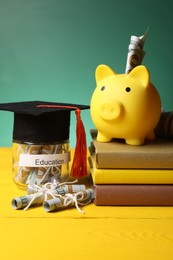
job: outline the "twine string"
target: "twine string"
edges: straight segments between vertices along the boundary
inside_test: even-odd
[[[55,185],[52,183],[47,183],[41,187],[39,185],[35,184],[30,185],[36,192],[31,200],[28,204],[24,209],[25,210],[26,210],[32,205],[36,198],[38,198],[41,194],[44,198],[44,202],[45,201],[48,199],[48,195],[49,195],[53,198],[57,198],[56,197],[57,196],[62,196],[58,194],[57,193],[55,197],[55,195],[54,193],[53,195],[53,190],[55,190]],[[50,185],[50,187],[47,186]]]
[[[28,187],[29,188],[35,191],[34,195],[30,202],[28,204],[24,209],[25,210],[27,210],[33,203],[36,199],[37,198],[42,195],[44,197],[44,201],[47,201],[48,199],[48,195],[53,198],[60,197],[63,199],[65,198],[62,195],[54,193],[55,190],[59,187],[70,184],[73,184],[79,181],[76,178],[76,180],[69,182],[62,182],[64,183],[54,182],[55,183],[48,182],[40,187],[39,185],[32,183],[29,184]]]

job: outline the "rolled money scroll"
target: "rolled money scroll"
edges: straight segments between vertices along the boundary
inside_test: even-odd
[[[76,193],[80,191],[82,191],[86,189],[85,185],[81,184],[70,184],[61,186],[61,184],[56,187],[53,188],[50,186],[54,184],[52,184],[46,183],[46,186],[47,188],[55,191],[55,193],[63,196],[68,193]],[[37,193],[38,191],[37,185],[28,185],[27,189],[27,193],[28,195],[31,194]],[[43,185],[44,187],[45,185],[45,184]]]
[[[42,184],[46,182],[51,182],[53,183],[59,181],[66,180],[68,176],[69,170],[69,166],[68,164],[70,160],[70,155],[68,143],[62,143],[64,144],[48,145],[44,145],[42,148],[42,155],[45,155],[49,157],[48,155],[55,155],[56,159],[51,162],[56,161],[59,163],[51,166],[42,166],[38,168],[38,172],[36,184]],[[61,156],[61,160],[60,158]]]
[[[42,188],[36,185],[37,187],[37,191],[36,193],[28,194],[27,195],[16,198],[15,197],[12,201],[12,207],[15,209],[27,209],[31,206],[35,206],[42,205],[44,201],[50,199],[55,198],[55,196],[60,196],[61,198],[61,195],[58,195],[57,190],[53,189],[52,187],[48,187],[48,183],[46,183]]]
[[[60,210],[65,208],[64,203],[64,198],[62,197],[56,197],[58,198],[54,198],[44,202],[43,205],[43,209],[44,207],[45,211],[49,212],[51,211]]]
[[[173,111],[167,111],[169,112],[163,111],[161,113],[160,119],[155,129],[155,132],[156,136],[164,138],[168,138],[173,139]]]
[[[44,210],[48,212],[61,210],[67,208],[74,206],[82,213],[83,213],[82,209],[81,211],[78,205],[85,205],[91,202],[94,198],[94,193],[93,189],[89,189],[87,190],[81,191],[73,195],[74,194],[67,194],[63,197],[61,198],[55,198],[45,201],[44,200],[43,206]]]
[[[28,178],[31,178],[31,176],[30,176],[33,172],[34,171],[34,167],[24,166],[19,166],[18,170],[15,176],[14,177],[14,181],[18,183],[26,184]],[[18,144],[18,149],[19,157],[21,153],[24,154],[36,155],[41,153],[41,145],[34,145]]]
[[[128,74],[131,70],[137,66],[142,64],[142,61],[144,57],[145,53],[143,49],[144,45],[147,36],[148,28],[147,30],[143,36],[137,37],[139,36],[134,36],[132,35],[130,39],[130,43],[128,48],[128,52],[126,66],[125,73]]]
[[[43,183],[48,180],[48,178],[52,175],[57,175],[57,176],[61,174],[61,166],[58,166],[54,167],[39,167],[38,169],[37,180],[37,184],[42,183]],[[42,154],[56,154],[62,152],[62,144],[58,144],[60,145],[44,145],[42,148]]]
[[[76,192],[84,191],[86,189],[85,185],[79,184],[75,184],[77,185],[73,184],[73,185],[71,184],[67,185],[64,185],[64,187],[60,187],[58,190],[57,188],[58,194],[64,193],[62,194],[64,195],[68,193],[78,193]]]
[[[44,200],[44,195],[40,193],[37,197],[35,194],[30,194],[25,196],[17,197],[19,198],[14,198],[12,201],[12,207],[15,209],[23,209],[27,207],[32,200],[32,206],[35,206],[42,205],[42,204]],[[35,198],[33,201],[34,195],[36,197]]]

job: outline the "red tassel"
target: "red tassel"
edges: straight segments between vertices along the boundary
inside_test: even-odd
[[[79,178],[87,175],[87,165],[86,160],[87,154],[86,135],[83,123],[80,116],[80,109],[76,109],[75,111],[76,115],[76,145],[74,154],[74,158],[72,166],[70,175],[74,177]]]
[[[68,106],[48,105],[44,104],[43,105],[39,105],[36,107],[45,108],[58,108],[75,109],[76,119],[76,145],[74,153],[73,163],[72,163],[70,175],[73,177],[78,178],[80,178],[87,175],[87,150],[86,135],[85,130],[80,114],[81,111],[80,110],[78,107]]]

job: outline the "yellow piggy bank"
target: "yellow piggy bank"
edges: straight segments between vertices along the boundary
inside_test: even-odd
[[[141,65],[136,67],[128,74],[118,74],[106,65],[99,65],[96,70],[96,80],[97,86],[92,96],[90,105],[91,117],[94,124],[98,131],[97,141],[102,142],[110,142],[112,138],[120,138],[125,139],[126,143],[132,145],[141,145],[145,143],[145,139],[154,139],[154,130],[159,120],[161,112],[161,100],[158,92],[150,81],[150,75],[148,69],[144,66]]]

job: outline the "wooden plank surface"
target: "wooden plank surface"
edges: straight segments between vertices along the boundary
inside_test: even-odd
[[[0,237],[1,255],[3,255],[3,260],[10,259],[50,259],[48,260],[57,259],[119,259],[117,260],[126,259],[160,259],[173,260],[173,207],[104,207],[91,204],[83,207],[85,214],[79,213],[75,208],[53,213],[46,213],[42,207],[38,207],[32,208],[27,211],[20,210],[16,212],[11,206],[11,201],[13,197],[24,194],[24,192],[18,189],[12,181],[11,162],[11,148],[0,148],[0,189],[1,193],[0,198],[0,225],[1,233]]]

